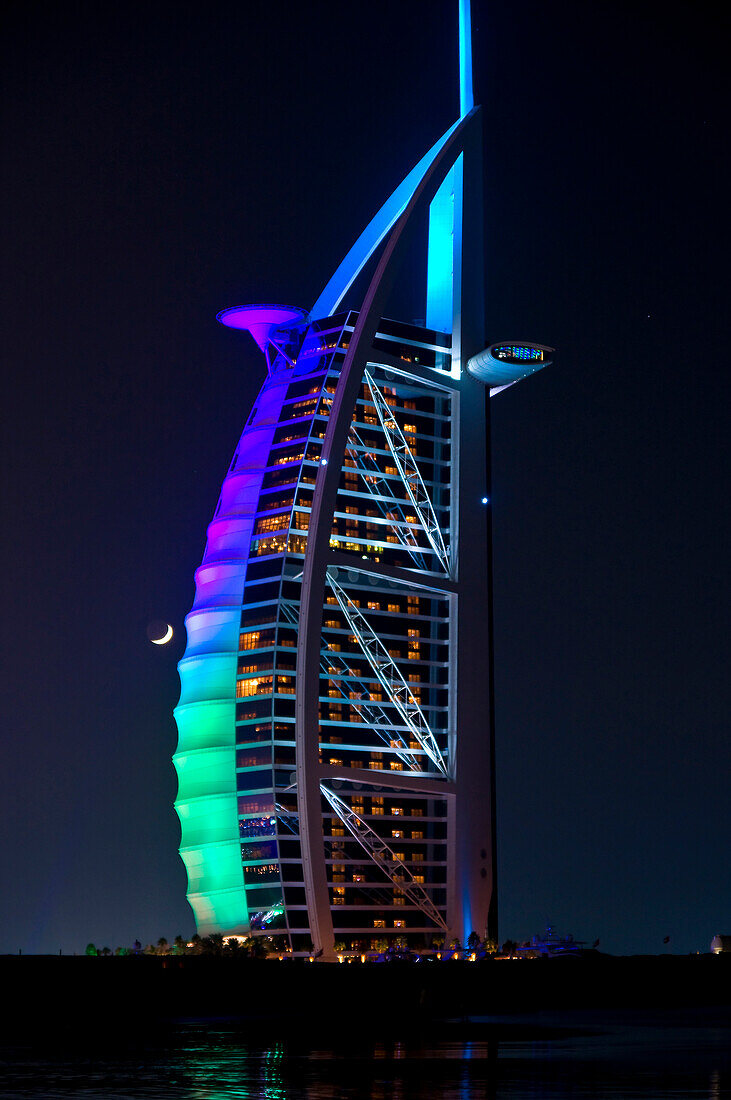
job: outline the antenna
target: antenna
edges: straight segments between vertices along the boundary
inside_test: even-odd
[[[470,0],[459,0],[459,63],[460,85],[460,116],[464,117],[474,106],[474,98],[472,72],[472,40]]]

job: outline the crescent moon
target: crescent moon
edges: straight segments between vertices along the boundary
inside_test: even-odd
[[[173,634],[173,630],[172,626],[168,624],[166,631],[163,637],[158,639],[150,639],[153,644],[159,645],[163,645],[167,643],[172,638]]]

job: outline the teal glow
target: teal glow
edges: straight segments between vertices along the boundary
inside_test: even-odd
[[[428,237],[426,326],[446,334],[452,331],[453,319],[453,295],[455,171],[451,168],[430,205]]]
[[[474,101],[472,67],[472,46],[471,23],[470,0],[459,0],[459,57],[460,79],[460,113],[463,118],[474,106]]]
[[[187,647],[179,666],[181,693],[175,716],[178,728],[178,746],[173,760],[178,777],[178,793],[175,806],[181,825],[180,853],[188,875],[188,897],[200,934],[246,935],[251,929],[242,864],[236,762],[236,678],[245,576],[261,483],[287,389],[289,372],[269,376],[258,396],[253,413],[239,441],[234,460],[224,480],[216,512],[209,528],[203,562],[196,572],[196,592],[193,607],[186,619]]]

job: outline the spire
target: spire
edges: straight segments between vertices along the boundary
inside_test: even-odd
[[[459,286],[455,300],[455,263],[459,264],[461,249],[462,217],[462,167],[460,159],[445,178],[430,207],[427,266],[426,325],[438,331],[449,332],[453,330],[454,317],[461,310]],[[460,107],[460,117],[464,118],[474,107],[472,75],[472,54],[470,0],[459,0],[458,19]]]
[[[471,7],[470,0],[459,0],[459,63],[460,85],[460,116],[464,117],[474,107],[474,98],[472,72],[472,48]]]
[[[426,325],[438,331],[451,332],[455,313],[461,309],[459,300],[455,301],[454,283],[455,257],[461,255],[461,161],[458,157],[458,165],[449,172],[430,207],[427,280]],[[365,229],[341,263],[313,307],[312,316],[319,319],[335,312],[352,283],[404,210],[420,181],[459,123],[459,118],[410,172]],[[472,75],[471,10],[470,0],[458,0],[460,118],[466,116],[474,107]]]

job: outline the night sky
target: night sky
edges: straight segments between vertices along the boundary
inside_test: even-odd
[[[374,210],[457,114],[456,0],[192,5],[177,4],[10,4],[2,41],[4,79],[2,582],[3,753],[0,774],[0,952],[81,952],[89,940],[112,946],[194,932],[173,805],[177,671],[196,568],[223,477],[265,369],[251,340],[215,323],[223,306],[256,301],[310,305]],[[551,924],[614,953],[707,950],[713,934],[731,932],[729,699],[726,648],[728,593],[728,140],[725,105],[728,33],[706,3],[647,5],[625,2],[495,0],[477,4],[476,68],[486,116],[487,342],[525,337],[560,349],[553,366],[494,400],[495,631],[501,936],[521,939]],[[174,624],[175,638],[165,649],[149,645],[145,626],[156,617]],[[424,316],[416,295],[399,308]]]

